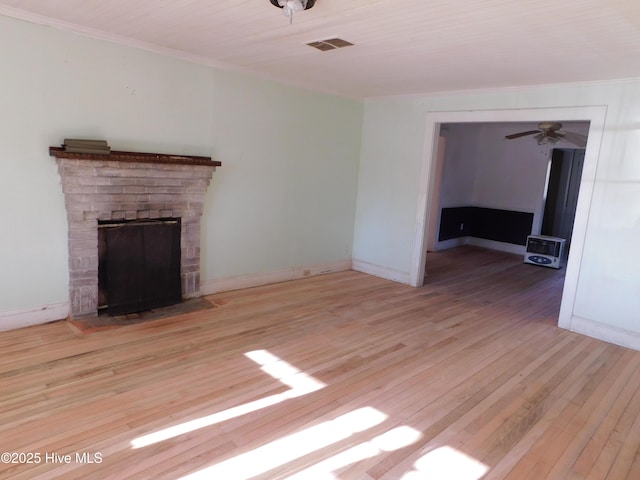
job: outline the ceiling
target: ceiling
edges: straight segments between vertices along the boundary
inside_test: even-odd
[[[197,62],[255,74],[316,90],[357,98],[616,79],[640,78],[640,0],[396,0],[318,0],[312,9],[295,14],[292,24],[267,0],[0,0],[0,14],[74,31],[95,37],[182,57]],[[335,37],[350,41],[355,46],[323,52],[309,47],[306,43]]]

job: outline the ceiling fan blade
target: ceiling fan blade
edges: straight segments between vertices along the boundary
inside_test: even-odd
[[[583,135],[572,132],[563,132],[563,139],[581,148],[585,148],[587,143],[587,137]]]
[[[513,139],[529,135],[537,134],[540,133],[539,130],[532,130],[530,131],[522,132],[504,136],[507,139]]]

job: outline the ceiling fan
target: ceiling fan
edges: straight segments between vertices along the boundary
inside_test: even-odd
[[[578,133],[563,131],[562,128],[562,124],[558,122],[539,122],[537,130],[533,130],[516,133],[505,136],[505,138],[509,140],[534,134],[538,144],[545,144],[549,143],[554,144],[561,140],[564,140],[573,144],[581,148],[585,148],[587,141],[587,137]]]

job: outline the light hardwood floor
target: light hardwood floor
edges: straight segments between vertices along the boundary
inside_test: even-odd
[[[428,255],[428,282],[417,289],[355,272],[345,272],[207,297],[216,308],[77,337],[64,321],[0,334],[0,452],[30,453],[31,464],[0,464],[0,479],[200,478],[228,480],[236,478],[381,479],[513,480],[574,479],[640,479],[640,353],[559,329],[555,326],[564,272],[522,264],[520,257],[469,247]],[[96,462],[82,464],[76,454]]]

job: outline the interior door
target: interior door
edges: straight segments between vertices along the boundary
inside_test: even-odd
[[[584,161],[585,149],[553,149],[551,165],[541,232],[542,234],[566,239],[567,249],[572,241],[571,240]]]

